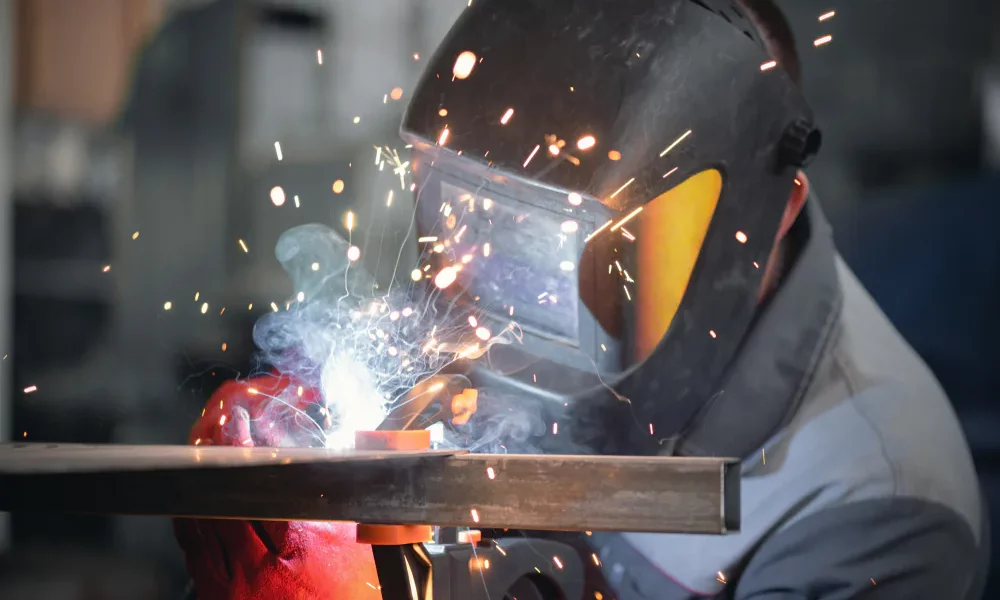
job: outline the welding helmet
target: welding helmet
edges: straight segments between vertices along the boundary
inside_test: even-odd
[[[719,0],[477,0],[468,7],[433,56],[412,97],[400,129],[412,152],[422,276],[442,315],[450,315],[455,326],[439,329],[436,341],[450,343],[458,358],[476,385],[551,407],[552,427],[602,453],[660,454],[664,443],[683,430],[720,389],[754,317],[762,277],[796,173],[818,150],[820,136],[803,96],[784,70],[765,52],[761,36],[737,5]]]

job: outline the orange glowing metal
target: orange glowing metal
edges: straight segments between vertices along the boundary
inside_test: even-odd
[[[453,74],[456,79],[465,79],[470,76],[477,62],[477,58],[476,54],[470,51],[464,51],[458,55],[453,68]]]
[[[587,135],[580,138],[577,142],[577,148],[583,151],[588,150],[592,148],[596,145],[596,140],[594,136],[590,135]]]
[[[471,417],[478,409],[478,391],[473,389],[464,389],[462,393],[453,396],[451,408],[453,414],[452,423],[455,425],[462,425],[468,422]]]
[[[508,108],[502,117],[500,121],[502,125],[506,125],[510,121],[514,114],[514,108]]]

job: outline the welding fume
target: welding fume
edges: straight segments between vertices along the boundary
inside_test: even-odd
[[[741,532],[723,536],[595,532],[553,535],[520,531],[485,531],[465,548],[519,547],[517,557],[494,557],[464,575],[482,597],[531,599],[852,598],[980,598],[986,567],[986,519],[968,446],[942,388],[840,259],[806,167],[821,149],[821,133],[801,89],[801,66],[794,35],[773,0],[476,0],[470,3],[428,63],[404,115],[398,140],[372,142],[415,198],[406,242],[419,248],[418,264],[396,264],[396,280],[380,289],[358,261],[360,250],[326,225],[299,226],[283,235],[275,253],[300,295],[288,307],[261,318],[254,333],[266,371],[221,386],[192,430],[189,442],[198,445],[354,447],[358,432],[433,432],[435,446],[475,452],[627,456],[736,457],[742,461]],[[175,526],[199,600],[276,598],[379,599],[391,588],[422,599],[414,579],[387,582],[384,546],[359,543],[353,523],[176,520]],[[571,550],[574,569],[537,550],[551,542]],[[395,555],[406,568],[426,558],[419,543]],[[506,569],[504,560],[526,565],[526,572]]]

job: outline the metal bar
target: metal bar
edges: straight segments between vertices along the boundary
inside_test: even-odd
[[[15,444],[0,447],[0,510],[295,520],[341,520],[362,522],[546,530],[630,531],[717,534],[739,529],[739,463],[733,459],[531,455],[483,455],[439,451],[417,452],[333,452],[317,449],[226,448],[167,446],[77,446]]]

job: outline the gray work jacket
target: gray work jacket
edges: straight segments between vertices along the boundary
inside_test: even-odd
[[[724,387],[672,450],[679,455],[742,456],[741,532],[725,536],[642,534],[593,534],[591,544],[602,560],[602,573],[619,600],[713,598],[773,600],[790,598],[824,600],[851,598],[927,600],[971,600],[981,595],[988,554],[988,528],[971,455],[950,402],[927,366],[906,343],[836,253],[829,226],[813,198],[800,219],[804,243],[775,295],[763,309]]]

